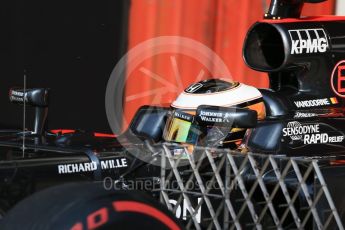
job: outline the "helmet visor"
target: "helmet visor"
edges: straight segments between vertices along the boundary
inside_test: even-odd
[[[174,110],[170,113],[169,113],[165,128],[163,135],[163,136],[166,141],[182,143],[186,143],[195,144],[197,141],[198,137],[200,133],[199,128],[193,121],[194,121],[194,115],[190,112],[179,110]]]

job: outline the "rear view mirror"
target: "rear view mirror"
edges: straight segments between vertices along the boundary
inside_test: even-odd
[[[170,108],[151,106],[142,106],[137,112],[134,117],[128,129],[133,132],[137,136],[151,139],[156,142],[160,141],[162,140],[163,132],[166,120],[166,116]]]
[[[222,127],[245,128],[254,128],[257,123],[257,112],[253,110],[241,108],[231,107],[224,107],[214,106],[202,105],[197,108],[195,119],[197,123],[201,126],[215,126]]]
[[[23,89],[15,88],[11,88],[9,94],[9,98],[12,103],[24,104],[24,99],[26,104],[27,105],[35,107],[47,107],[48,105],[48,94],[49,90],[44,88],[30,89],[26,89],[25,94]]]
[[[35,107],[34,134],[36,134],[40,135],[44,132],[45,123],[48,113],[48,99],[49,89],[41,88],[32,89],[28,89],[24,90],[19,88],[12,88],[9,92],[9,100],[13,103],[24,105],[24,100],[26,105],[34,107]]]

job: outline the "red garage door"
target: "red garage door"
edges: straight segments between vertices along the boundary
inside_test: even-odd
[[[233,79],[241,82],[259,87],[267,87],[267,79],[264,75],[251,70],[242,61],[242,44],[248,28],[257,20],[262,19],[267,2],[260,0],[132,0],[130,13],[129,44],[129,50],[144,41],[159,36],[181,36],[193,39],[200,42],[210,48],[221,57],[231,72]],[[125,118],[128,122],[140,105],[147,104],[153,104],[170,103],[182,88],[193,82],[198,78],[207,78],[210,74],[199,61],[197,57],[191,57],[191,55],[181,54],[177,47],[177,52],[155,53],[154,46],[151,50],[147,50],[146,60],[141,61],[140,65],[132,66],[132,62],[127,64],[135,70],[128,73],[126,84]],[[307,4],[302,15],[315,15],[334,14],[334,0],[330,0],[325,3],[313,5]],[[180,86],[172,90],[169,84]]]

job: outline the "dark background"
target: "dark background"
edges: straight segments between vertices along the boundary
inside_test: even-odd
[[[1,1],[0,10],[0,98],[0,128],[7,128],[22,127],[22,106],[10,104],[8,100],[8,89],[13,86],[22,87],[24,69],[27,73],[27,87],[35,88],[42,87],[50,88],[51,92],[48,122],[48,129],[81,129],[99,132],[110,132],[105,112],[105,88],[111,72],[118,60],[123,56],[127,49],[129,0],[63,0],[57,1],[35,0],[16,0],[12,1]],[[28,116],[27,123],[30,128],[32,116],[32,109],[28,109]]]

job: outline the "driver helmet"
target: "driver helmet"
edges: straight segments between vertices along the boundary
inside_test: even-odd
[[[164,141],[181,144],[188,147],[189,153],[194,148],[191,146],[200,145],[210,147],[225,147],[233,149],[239,146],[245,133],[245,129],[228,127],[221,128],[217,127],[199,127],[194,118],[198,106],[203,105],[246,108],[257,111],[259,121],[266,116],[262,95],[258,89],[238,82],[234,82],[218,79],[208,79],[193,84],[184,90],[171,105],[171,111],[169,112],[163,135]]]

